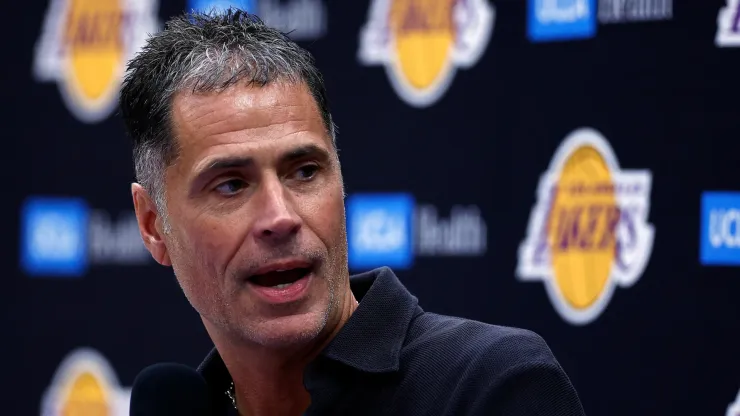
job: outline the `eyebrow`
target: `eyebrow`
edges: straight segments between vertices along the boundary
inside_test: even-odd
[[[201,181],[205,176],[211,172],[232,169],[246,168],[254,165],[254,159],[251,157],[242,157],[238,156],[234,157],[217,158],[207,163],[205,167],[198,170],[195,175],[196,181]],[[280,156],[279,161],[280,164],[288,163],[313,156],[319,159],[323,162],[330,159],[329,152],[323,148],[313,144],[310,144],[297,147],[286,152]]]
[[[292,149],[281,156],[279,160],[282,163],[287,163],[313,156],[324,161],[328,160],[330,157],[329,153],[323,148],[313,144],[305,145]]]

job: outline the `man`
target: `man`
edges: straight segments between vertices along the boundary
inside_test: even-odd
[[[137,182],[131,188],[142,239],[154,258],[163,265],[172,267],[187,298],[197,311],[216,347],[199,368],[212,392],[216,415],[508,415],[583,415],[575,389],[541,338],[530,332],[426,313],[387,267],[349,279],[342,176],[335,141],[335,132],[322,79],[308,52],[246,12],[231,10],[224,14],[189,14],[172,19],[165,30],[151,37],[143,50],[130,64],[121,93],[121,110],[133,142]]]

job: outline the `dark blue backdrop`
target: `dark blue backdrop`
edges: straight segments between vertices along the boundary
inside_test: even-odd
[[[287,30],[314,54],[325,77],[335,118],[347,191],[352,263],[360,269],[390,263],[426,310],[534,330],[544,337],[572,379],[589,415],[730,415],[740,387],[738,274],[740,203],[736,194],[701,199],[704,192],[739,190],[740,38],[737,1],[595,0],[546,1],[266,0],[242,2],[272,24]],[[129,145],[114,107],[123,65],[147,34],[189,5],[173,0],[41,0],[4,4],[3,122],[6,142],[13,144],[5,164],[12,203],[2,204],[8,223],[2,241],[5,276],[0,305],[4,318],[2,415],[61,415],[76,408],[77,415],[126,414],[127,389],[140,369],[159,360],[198,364],[211,344],[169,270],[155,265],[143,251],[132,215],[129,187],[133,174]],[[702,239],[706,261],[699,260]]]

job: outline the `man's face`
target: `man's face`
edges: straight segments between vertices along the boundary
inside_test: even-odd
[[[170,230],[164,236],[166,251],[185,294],[211,331],[266,346],[279,347],[308,342],[339,317],[340,305],[348,285],[346,237],[342,179],[337,154],[327,133],[316,104],[305,85],[287,85],[275,83],[264,87],[235,86],[223,92],[203,95],[179,94],[173,101],[173,128],[180,150],[178,159],[166,172],[165,187]]]

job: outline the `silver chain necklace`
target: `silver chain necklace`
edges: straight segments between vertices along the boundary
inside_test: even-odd
[[[235,388],[233,380],[226,392],[226,394],[230,399],[232,403],[234,408],[238,411],[237,402],[236,404]]]

